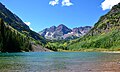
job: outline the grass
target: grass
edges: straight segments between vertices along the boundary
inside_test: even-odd
[[[92,48],[88,49],[84,48],[80,48],[79,50],[66,50],[58,49],[58,52],[120,52],[120,48],[112,48],[108,49],[104,48]]]

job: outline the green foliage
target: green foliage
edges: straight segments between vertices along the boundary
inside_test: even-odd
[[[87,50],[94,50],[92,51],[99,50],[97,51],[104,50],[120,50],[120,2],[119,4],[113,7],[113,9],[105,15],[100,18],[98,22],[93,26],[95,27],[91,29],[90,32],[81,38],[80,39],[69,42],[68,47],[69,50],[74,51],[80,51],[84,50],[83,51],[86,49]]]
[[[119,4],[113,7],[110,12],[109,12],[105,15],[100,18],[99,20],[89,32],[89,33],[84,36],[81,38],[73,40],[67,41],[62,41],[48,42],[46,45],[46,47],[55,51],[63,50],[74,51],[103,51],[112,50],[110,51],[115,50],[120,50],[120,2]]]
[[[89,36],[84,39],[85,38],[80,39],[82,40],[75,43],[73,43],[73,44],[68,46],[69,49],[72,50],[78,50],[82,48],[88,49],[93,48],[101,48],[105,49],[118,48],[116,47],[120,46],[120,30],[114,30],[110,32],[103,35],[102,34],[97,36]]]
[[[5,52],[14,52],[27,51],[31,50],[31,47],[30,38],[26,36],[23,34],[22,34],[10,26],[6,24],[5,25],[2,19],[0,19],[0,51]]]
[[[60,41],[50,41],[44,46],[47,48],[54,51],[65,50],[69,50],[67,49],[67,45],[66,41],[62,40],[58,40]]]
[[[35,40],[36,42],[36,40],[41,42],[41,45],[46,44],[46,42],[44,38],[37,33],[31,30],[30,30],[29,26],[26,25],[18,16],[14,14],[9,10],[1,3],[0,2],[1,7],[0,8],[0,18],[2,18],[3,19],[5,24],[10,26],[22,34],[23,34],[28,37],[33,38],[33,40]]]

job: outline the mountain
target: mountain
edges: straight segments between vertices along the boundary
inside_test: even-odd
[[[32,46],[30,42],[31,38],[28,37],[19,32],[13,28],[11,26],[4,23],[3,19],[0,19],[0,51],[5,52],[16,52],[27,51],[31,51],[32,50]]]
[[[5,23],[9,24],[10,26],[14,28],[20,32],[29,36],[35,39],[35,40],[39,40],[44,43],[45,42],[42,36],[41,36],[37,33],[31,30],[30,29],[18,16],[14,14],[9,10],[1,3],[0,4],[0,18],[2,18],[3,19]]]
[[[71,41],[72,42],[69,42],[68,48],[71,50],[86,50],[84,49],[94,50],[92,51],[96,50],[100,51],[101,50],[118,50],[116,51],[120,50],[120,2],[119,4],[114,6],[107,14],[101,17],[100,18],[99,20],[94,26],[86,35],[79,39]]]
[[[70,39],[74,39],[78,37],[80,37],[86,34],[92,27],[90,26],[80,27],[71,29],[66,26],[62,24],[60,24],[60,25],[56,27],[57,26],[53,26],[49,28],[47,28],[39,32],[39,34],[47,39],[49,39],[53,40],[53,39],[57,40],[68,39],[66,40]]]
[[[48,51],[48,49],[43,48],[43,45],[45,45],[46,41],[44,38],[37,33],[31,30],[30,29],[18,16],[14,14],[9,10],[1,3],[0,4],[0,51],[3,52],[14,52],[29,51]]]

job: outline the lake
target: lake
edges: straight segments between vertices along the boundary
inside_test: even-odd
[[[0,72],[119,72],[120,70],[120,54],[118,53],[107,53],[91,52],[25,52],[23,53],[0,53]]]

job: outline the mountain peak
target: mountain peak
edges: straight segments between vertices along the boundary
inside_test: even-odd
[[[66,26],[62,24],[60,24],[56,29],[57,32],[62,32],[64,34],[68,34],[66,33],[73,31],[71,29]]]
[[[92,27],[88,26],[75,28],[71,29],[64,25],[65,24],[61,24],[59,25],[56,27],[57,26],[53,26],[49,28],[47,28],[39,32],[40,36],[41,35],[47,39],[57,39],[55,40],[62,39],[69,39],[67,38],[72,39],[73,39],[81,36],[87,33]]]
[[[64,28],[69,29],[68,27],[63,24],[61,24],[57,26],[57,29],[66,29]]]
[[[64,24],[60,24],[59,26],[66,26]]]
[[[50,33],[51,32],[54,32],[56,30],[56,26],[53,26],[49,28]]]
[[[66,28],[68,27],[63,24],[60,24],[60,26],[59,24],[57,28]]]
[[[56,28],[56,26],[52,26],[49,28]]]

